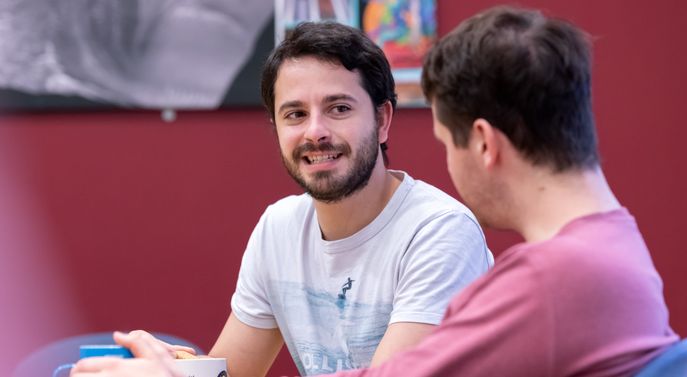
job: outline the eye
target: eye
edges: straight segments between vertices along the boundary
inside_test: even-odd
[[[287,113],[282,117],[288,121],[295,121],[300,119],[306,116],[306,112],[298,110],[296,111],[292,111]]]
[[[343,104],[340,104],[332,106],[331,111],[332,112],[335,114],[340,115],[342,115],[350,111],[351,111],[351,107],[349,105]]]

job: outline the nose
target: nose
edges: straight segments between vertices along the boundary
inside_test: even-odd
[[[326,118],[318,114],[314,114],[309,117],[304,134],[304,138],[308,141],[316,143],[325,141],[329,140],[331,135],[329,127],[326,121]]]

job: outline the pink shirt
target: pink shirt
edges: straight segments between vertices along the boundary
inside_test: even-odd
[[[338,373],[338,377],[447,376],[631,376],[669,345],[679,340],[668,324],[668,313],[662,294],[662,283],[633,217],[624,208],[614,211],[586,216],[570,222],[554,238],[540,242],[515,245],[503,253],[489,273],[476,281],[453,299],[440,326],[414,349],[400,354],[376,368]]]

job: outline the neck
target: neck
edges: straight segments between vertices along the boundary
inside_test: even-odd
[[[378,161],[378,166],[376,166],[366,186],[353,194],[336,203],[326,203],[315,200],[314,204],[323,238],[327,240],[337,240],[351,236],[373,221],[385,207],[402,181],[385,168],[382,163]]]
[[[534,242],[548,239],[556,235],[566,224],[579,217],[614,210],[620,208],[620,204],[608,185],[600,167],[590,169],[559,173],[553,173],[539,169],[525,180],[520,177],[515,186],[513,198],[518,198],[518,203],[513,204],[513,211],[512,228],[520,233],[527,242]]]

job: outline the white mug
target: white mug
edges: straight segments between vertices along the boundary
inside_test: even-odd
[[[200,357],[202,358],[186,359],[177,359],[175,360],[177,367],[185,377],[227,377],[227,364],[225,358],[210,358]]]

